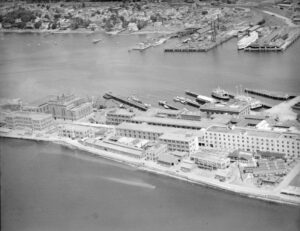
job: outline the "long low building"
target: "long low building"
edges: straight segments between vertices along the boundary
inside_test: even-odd
[[[224,169],[228,167],[230,163],[230,159],[227,157],[229,153],[225,151],[219,151],[211,149],[202,149],[197,152],[191,155],[190,159],[195,162],[198,166],[198,167],[208,169]]]
[[[218,114],[222,114],[239,115],[246,115],[250,113],[250,103],[239,101],[232,101],[234,102],[220,103],[209,103],[205,104],[200,107],[200,111],[205,112],[209,115]]]
[[[17,111],[19,112],[14,112],[6,114],[5,117],[5,122],[7,127],[11,129],[16,129],[21,128],[21,129],[25,128],[29,128],[29,129],[41,131],[49,128],[54,125],[54,122],[52,117],[50,114],[38,113],[27,112],[21,111]]]
[[[145,123],[140,124],[128,123],[125,122],[116,127],[116,132],[118,136],[122,136],[136,138],[151,140],[155,141],[158,140],[162,141],[165,143],[167,143],[170,151],[182,151],[190,153],[197,149],[200,146],[204,146],[203,139],[204,141],[204,130],[192,130],[184,129],[169,127],[163,127],[159,126],[149,125]],[[197,143],[195,147],[194,144],[189,142],[185,144],[186,140],[192,140]]]
[[[104,141],[93,139],[86,139],[84,143],[87,145],[101,150],[110,152],[127,156],[134,158],[140,159],[144,157],[146,155],[145,154],[143,150],[144,149],[133,147],[119,143],[116,142]]]
[[[91,128],[92,127],[78,125],[74,124],[65,124],[59,127],[59,135],[66,137],[68,137],[74,139],[80,138],[80,139],[88,137],[91,138],[95,137],[95,129]]]
[[[191,154],[197,151],[199,146],[198,143],[198,137],[191,134],[173,133],[166,133],[159,137],[159,139],[160,141],[167,144],[168,146],[168,150],[172,151],[176,151],[185,152],[189,154]]]
[[[283,153],[285,154],[285,157],[298,158],[300,157],[300,134],[296,133],[282,132],[277,132],[269,130],[262,130],[247,128],[240,128],[238,127],[232,128],[221,126],[212,126],[206,130],[205,135],[204,142],[206,146],[213,148],[230,150],[234,150],[239,149],[245,151],[255,152],[262,151],[266,152]]]
[[[213,125],[217,124],[219,125],[223,124],[228,124],[230,120],[229,118],[225,118],[222,122],[219,117],[217,120],[204,118],[199,121],[188,120],[171,118],[152,117],[146,116],[136,116],[132,118],[131,122],[136,123],[146,123],[150,125],[160,126],[178,128],[194,130],[200,130],[204,128],[207,128]]]

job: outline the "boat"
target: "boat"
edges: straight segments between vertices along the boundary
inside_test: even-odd
[[[162,106],[166,109],[169,109],[169,106],[165,104]]]
[[[159,101],[159,105],[166,105],[168,103],[165,101],[161,101],[163,100]]]
[[[224,90],[220,88],[217,88],[212,91],[212,96],[218,99],[225,100],[229,100],[230,98],[230,97],[227,91]]]
[[[147,49],[147,48],[151,47],[151,44],[149,43],[145,43],[141,42],[143,43],[139,43],[137,46],[132,48],[132,50],[138,50],[142,51]]]
[[[237,95],[236,94],[235,99],[246,102],[250,103],[250,109],[255,110],[253,109],[257,109],[263,107],[263,106],[262,102],[256,99],[249,96],[243,95]]]
[[[201,103],[211,103],[215,102],[215,100],[209,97],[201,95],[197,95],[196,101],[197,101]]]
[[[138,103],[142,103],[142,101],[134,96],[131,96],[131,100],[132,100]]]
[[[187,102],[187,100],[183,97],[176,96],[173,100],[176,102],[181,102],[179,103],[186,104]]]
[[[300,110],[300,102],[297,103],[292,106],[292,108],[295,110]]]
[[[148,108],[152,107],[151,106],[151,104],[144,103],[144,106]]]
[[[162,44],[167,41],[167,38],[160,38],[160,39],[156,41],[151,45],[153,46],[157,46]]]
[[[100,39],[95,39],[94,38],[93,43],[96,44],[101,41],[103,40]]]
[[[258,39],[258,33],[256,31],[252,31],[251,33],[250,31],[250,34],[243,37],[239,40],[237,44],[238,50],[241,50],[247,47]]]

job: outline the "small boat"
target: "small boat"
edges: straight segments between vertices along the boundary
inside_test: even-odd
[[[165,101],[159,101],[158,104],[161,105],[166,105],[168,103]]]
[[[94,38],[93,43],[96,44],[101,41],[103,40],[100,39],[95,39]]]
[[[169,109],[169,106],[165,104],[162,106],[166,109]]]
[[[144,103],[144,106],[148,108],[152,107],[151,106],[151,104]]]
[[[230,97],[227,91],[224,90],[220,88],[217,88],[212,91],[212,96],[218,99],[225,100],[229,100],[230,98]]]
[[[142,101],[134,96],[131,96],[131,99],[136,102],[141,103],[142,103]]]
[[[153,46],[157,46],[162,44],[167,41],[167,38],[160,38],[160,39],[156,41],[151,45]]]

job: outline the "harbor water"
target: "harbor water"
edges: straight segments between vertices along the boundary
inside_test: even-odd
[[[66,92],[71,92],[82,95],[101,96],[108,91],[125,96],[135,95],[147,103],[156,104],[160,100],[172,101],[172,98],[178,95],[184,95],[185,89],[209,96],[212,90],[218,86],[234,92],[240,87],[255,89],[264,89],[299,94],[300,90],[300,67],[298,63],[300,54],[300,40],[283,53],[258,53],[238,52],[235,38],[213,50],[206,53],[164,53],[163,48],[170,42],[157,47],[148,49],[143,52],[135,51],[128,52],[128,50],[138,43],[147,39],[151,35],[127,35],[113,36],[102,34],[33,34],[1,33],[0,38],[0,97],[21,98],[25,101],[30,102],[35,100],[39,97]],[[95,45],[93,39],[103,39]]]
[[[300,229],[300,208],[256,200],[192,184],[174,179],[136,170],[130,167],[91,156],[87,153],[47,142],[39,142],[1,138],[0,142],[1,158],[1,212],[2,230],[45,231],[59,230],[72,231],[82,230],[91,231],[98,230],[113,231],[156,230],[167,231],[172,230],[233,231],[237,230],[250,231],[256,230],[265,231],[295,231]]]
[[[1,230],[73,230],[205,230],[222,230],[226,231],[243,230],[285,230],[289,231],[300,230],[300,208],[255,200],[157,175],[139,171],[129,167],[93,157],[86,153],[49,143],[9,139],[0,139],[1,167]],[[122,35],[113,37],[105,34],[36,34],[0,33],[0,97],[9,98],[21,98],[27,103],[49,95],[72,92],[79,95],[101,96],[108,91],[125,96],[134,95],[147,103],[156,104],[160,100],[170,100],[177,95],[183,95],[186,89],[208,96],[213,88],[220,87],[236,92],[236,86],[294,93],[300,93],[299,63],[300,53],[299,40],[284,53],[245,53],[236,51],[236,40],[234,39],[207,53],[163,53],[163,46],[148,49],[144,52],[135,51],[127,52],[131,47],[147,38],[147,34],[130,36]],[[93,43],[93,39],[102,39],[98,44]]]

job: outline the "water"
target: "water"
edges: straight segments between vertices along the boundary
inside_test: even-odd
[[[102,96],[107,90],[126,96],[134,94],[145,101],[156,105],[158,100],[170,100],[177,95],[183,95],[186,89],[192,90],[205,95],[210,95],[211,90],[218,86],[235,92],[237,84],[250,88],[259,88],[287,92],[300,93],[299,63],[300,55],[300,40],[284,53],[253,53],[237,52],[236,47],[236,39],[231,40],[218,48],[207,53],[164,53],[161,47],[151,48],[143,52],[134,51],[128,52],[129,48],[146,39],[147,35],[125,36],[118,36],[114,37],[102,34],[91,35],[81,34],[27,34],[1,33],[0,38],[0,97],[19,97],[28,102],[33,101],[38,97],[65,92],[72,92],[83,95]],[[104,40],[95,45],[92,41],[100,38]]]
[[[69,231],[123,230],[159,230],[166,231],[170,230],[233,231],[238,230],[251,231],[255,230],[266,231],[288,231],[299,230],[300,224],[300,207],[294,207],[255,200],[199,186],[173,179],[144,172],[137,171],[133,168],[90,156],[84,152],[63,147],[52,143],[7,139],[1,138],[0,142],[1,160],[1,212],[2,230],[44,231],[61,230]]]
[[[53,144],[18,140],[1,139],[1,212],[2,230],[109,230],[227,230],[300,230],[300,213],[299,208],[273,204],[242,197],[135,170],[135,169],[100,159],[96,160],[86,154]],[[135,94],[144,101],[154,104],[163,99],[170,100],[177,95],[182,95],[186,88],[209,96],[212,88],[219,86],[234,91],[236,85],[252,88],[261,88],[279,91],[300,92],[299,40],[284,53],[260,54],[237,52],[235,39],[208,53],[186,54],[163,53],[160,47],[150,49],[145,52],[128,52],[129,48],[148,36],[123,36],[111,37],[107,35],[63,34],[50,35],[2,33],[0,37],[0,97],[11,98],[19,97],[28,102],[33,101],[40,97],[65,92],[73,92],[77,94],[98,96],[109,90],[122,95],[130,95]],[[91,42],[96,38],[104,39],[96,45]]]

